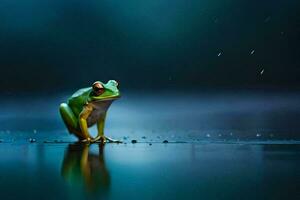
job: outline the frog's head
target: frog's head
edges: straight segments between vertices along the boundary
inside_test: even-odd
[[[110,80],[105,84],[99,81],[94,82],[92,86],[92,91],[90,95],[91,102],[92,101],[103,101],[112,100],[116,99],[120,97],[120,93],[118,87],[118,82],[114,80]]]

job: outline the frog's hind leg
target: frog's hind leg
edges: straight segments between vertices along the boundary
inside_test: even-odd
[[[78,129],[78,122],[73,112],[70,107],[66,103],[62,103],[59,108],[61,116],[69,132],[75,134],[79,139],[83,139],[81,135],[82,135]]]

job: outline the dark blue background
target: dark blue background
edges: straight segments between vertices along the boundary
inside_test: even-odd
[[[77,88],[87,85],[96,80],[116,79],[120,82],[123,88],[142,88],[167,89],[211,87],[264,87],[287,88],[298,87],[299,83],[300,68],[299,63],[300,2],[295,0],[261,1],[233,0],[229,1],[217,0],[172,0],[134,0],[130,1],[118,0],[91,0],[85,1],[75,0],[71,1],[53,0],[35,1],[1,0],[0,5],[0,64],[1,70],[0,89],[7,92],[65,90]],[[264,75],[259,74],[264,68]]]

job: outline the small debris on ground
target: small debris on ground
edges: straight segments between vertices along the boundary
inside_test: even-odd
[[[131,140],[131,143],[137,143],[137,140]]]
[[[151,144],[153,143],[149,143],[149,146],[153,145]]]
[[[142,136],[142,139],[146,139],[146,136]]]
[[[163,143],[168,143],[168,140],[164,140]]]

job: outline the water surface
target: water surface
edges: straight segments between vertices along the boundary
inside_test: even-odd
[[[299,198],[300,178],[299,166],[300,162],[299,121],[300,114],[299,95],[295,93],[232,92],[222,93],[207,92],[201,95],[176,93],[160,94],[150,94],[126,93],[121,100],[115,102],[109,111],[105,132],[112,137],[123,140],[124,144],[106,144],[104,147],[98,144],[86,145],[76,143],[76,138],[68,134],[58,114],[58,104],[66,100],[66,95],[30,97],[23,97],[21,102],[12,96],[2,99],[3,108],[0,113],[0,193],[6,199],[76,199],[87,198],[120,199],[124,198],[137,199],[274,199]],[[136,144],[131,143],[132,139],[138,140]],[[91,129],[93,135],[96,129]],[[169,143],[162,143],[165,139]]]

